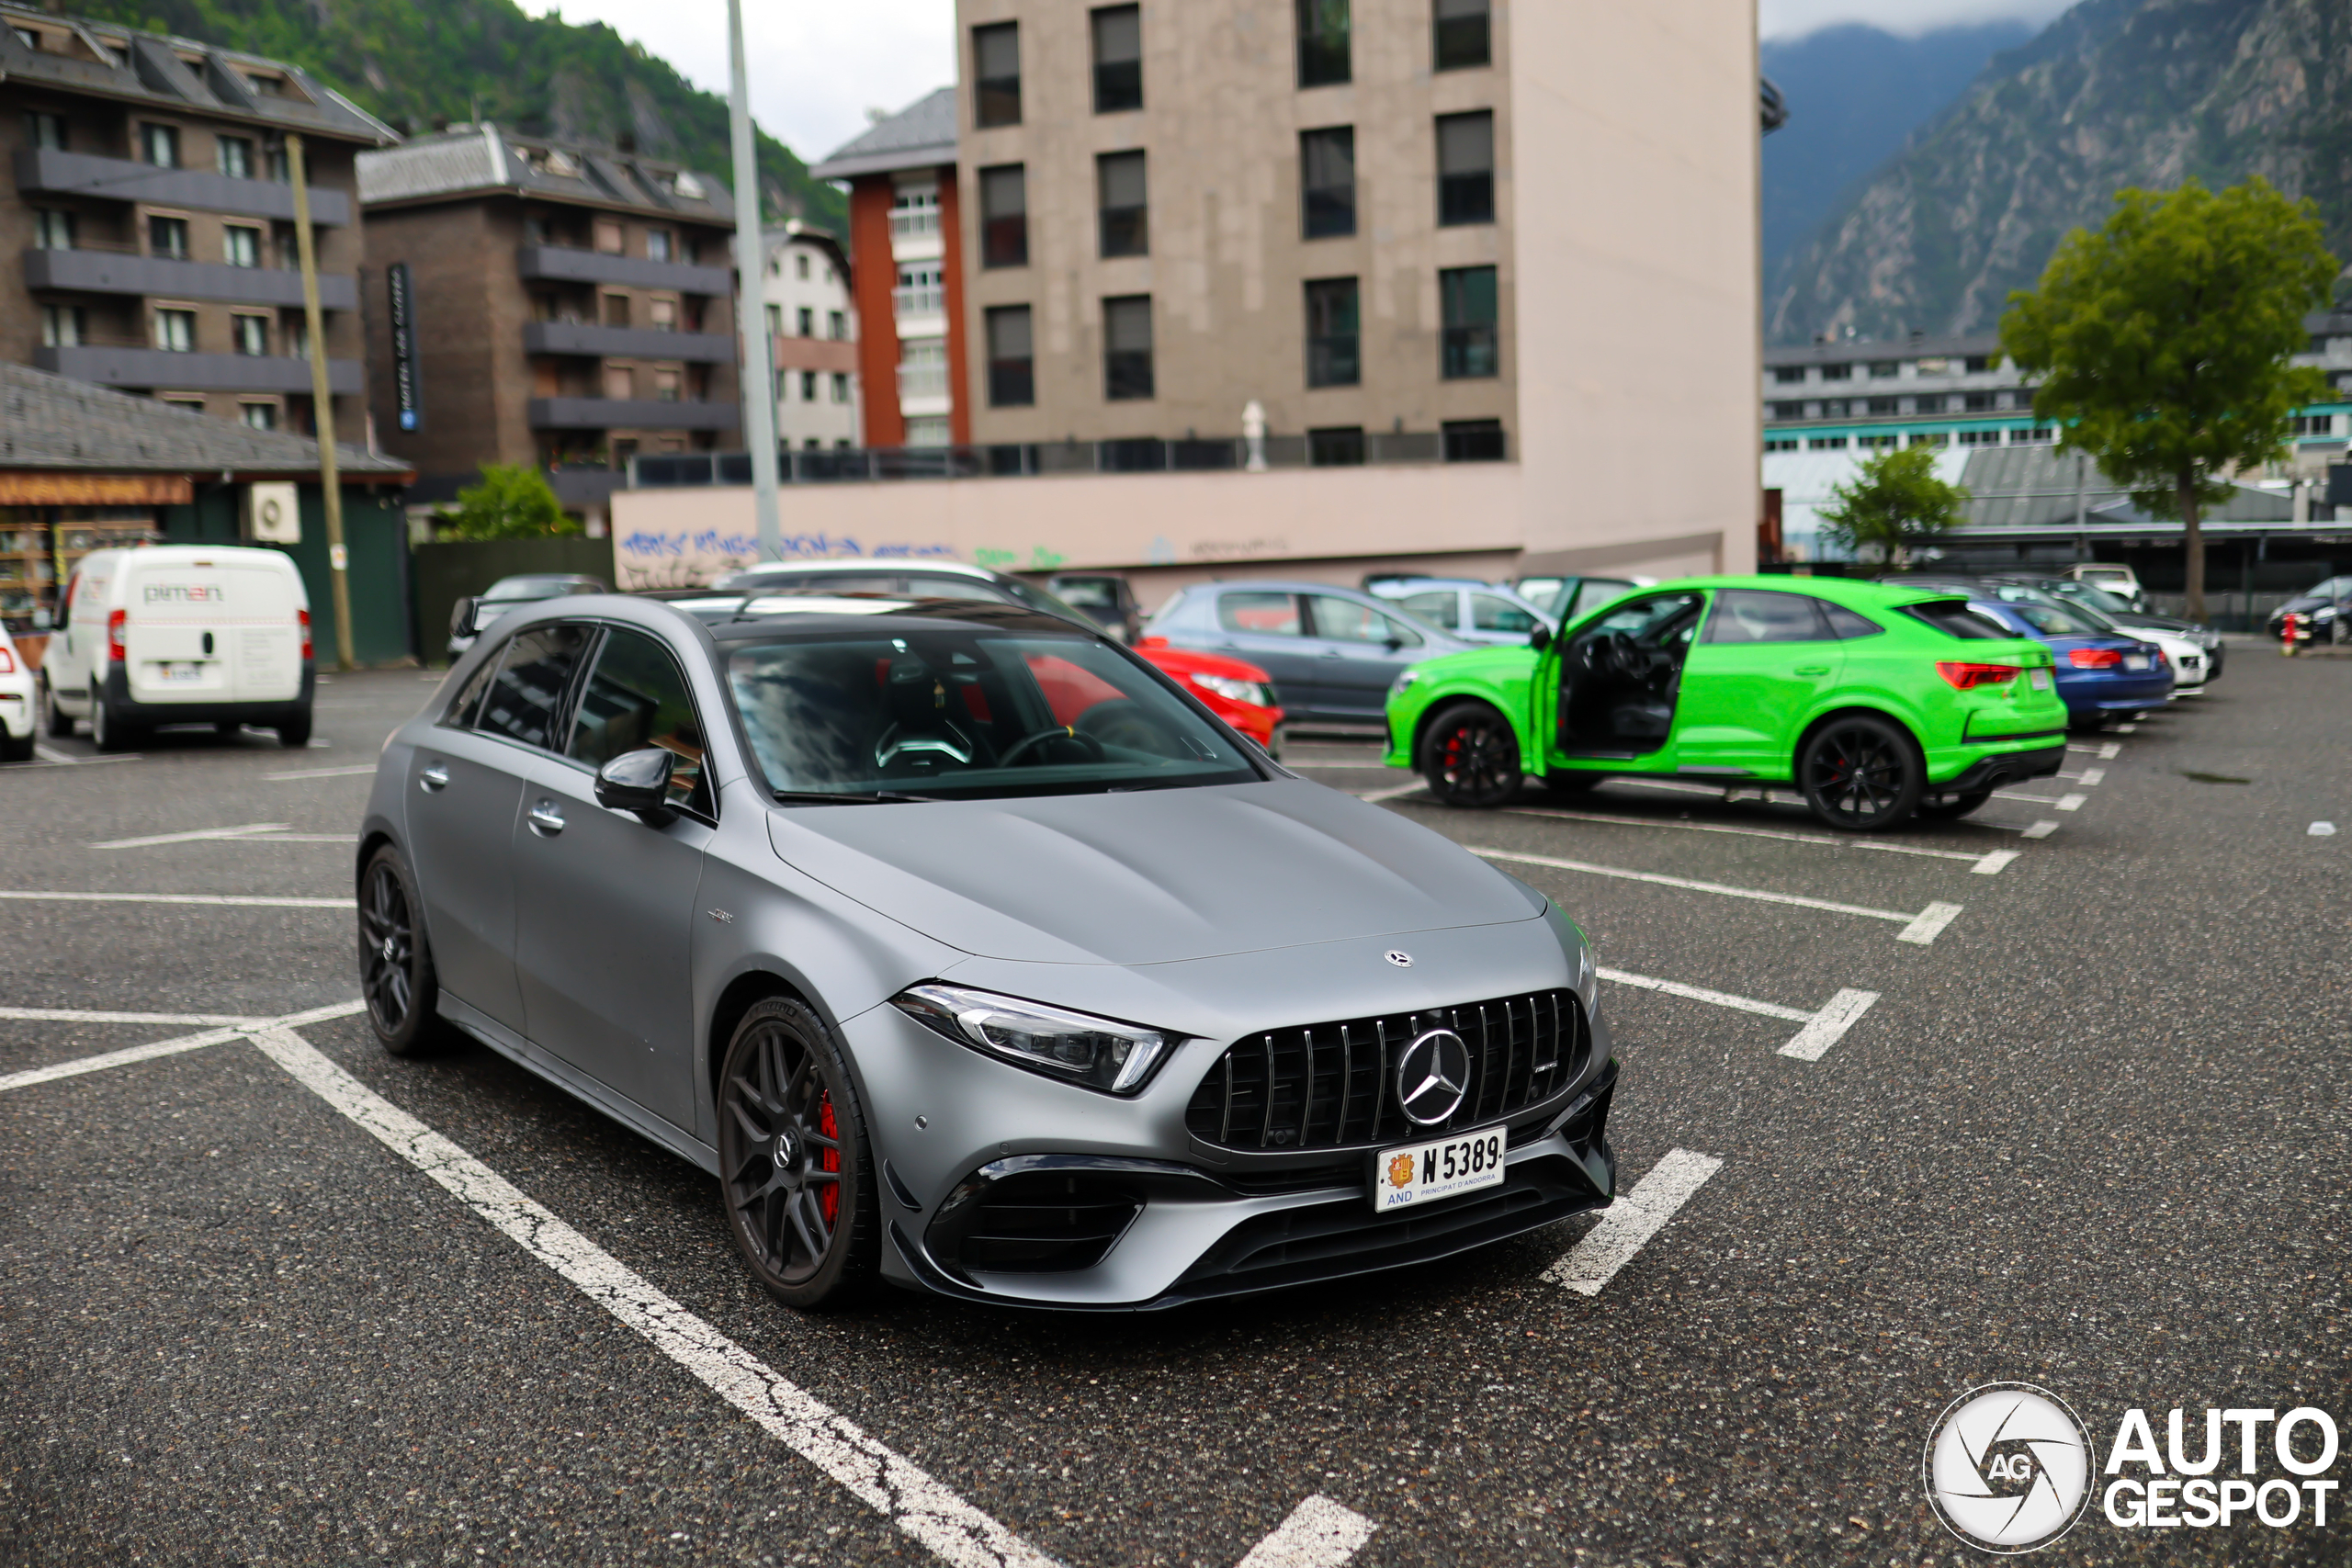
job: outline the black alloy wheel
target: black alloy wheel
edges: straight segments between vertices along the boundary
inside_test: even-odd
[[[1993,791],[1986,789],[1933,797],[1923,801],[1917,809],[1917,815],[1925,820],[1951,820],[1967,817],[1991,799]]]
[[[799,1001],[775,997],[754,1004],[734,1032],[721,1073],[718,1114],[720,1170],[729,1229],[755,1277],[777,1300],[804,1311],[849,1305],[865,1294],[878,1266],[879,1225],[873,1162],[860,1104],[841,1048],[824,1021]]]
[[[382,1046],[393,1055],[413,1056],[428,1053],[440,1040],[436,1015],[437,982],[429,951],[418,930],[415,914],[419,903],[407,870],[395,848],[386,843],[376,851],[362,872],[357,920],[357,945],[362,987],[371,1026]]]
[[[1845,831],[1873,831],[1894,827],[1915,814],[1923,792],[1923,764],[1908,736],[1888,721],[1863,714],[1835,718],[1808,739],[1799,758],[1798,783],[1814,815],[1826,825]]]
[[[1422,772],[1430,791],[1447,806],[1477,808],[1498,807],[1517,795],[1524,779],[1517,739],[1505,717],[1486,704],[1465,700],[1440,712],[1427,733],[1422,757]]]

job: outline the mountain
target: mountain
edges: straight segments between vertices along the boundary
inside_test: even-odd
[[[1764,140],[1762,160],[1762,250],[1767,276],[1829,216],[1839,197],[1903,148],[1912,132],[1954,101],[1996,53],[2030,40],[2035,29],[2023,22],[2007,21],[1978,26],[1939,28],[1907,39],[1858,23],[1825,28],[1793,39],[1766,41],[1761,47],[1761,69],[1783,90],[1792,112],[1787,126]]]
[[[578,25],[527,15],[510,0],[71,0],[65,9],[118,24],[172,33],[298,63],[403,133],[429,130],[440,122],[492,120],[530,134],[626,147],[727,179],[731,172],[729,108],[724,98],[694,87],[668,64],[600,23]],[[760,132],[757,154],[765,207],[772,216],[799,216],[845,234],[845,202],[838,190],[809,178],[805,164],[776,140]]]
[[[1797,344],[1833,330],[1875,338],[1994,330],[2010,290],[2033,285],[2058,241],[2072,228],[2103,223],[2119,186],[2170,188],[2193,176],[2216,188],[2258,173],[2290,194],[2314,198],[2333,252],[2352,260],[2352,6],[2340,0],[2083,0],[2027,45],[1996,57],[1962,98],[1921,130],[1905,149],[1848,197],[1812,239],[1790,254],[1766,288],[1767,340]]]

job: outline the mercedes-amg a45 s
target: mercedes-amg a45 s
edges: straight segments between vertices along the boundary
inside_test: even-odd
[[[781,1300],[805,1309],[842,1303],[877,1280],[975,1300],[1073,1309],[1152,1308],[1430,1260],[1608,1203],[1615,1173],[1604,1127],[1617,1072],[1582,931],[1541,894],[1397,815],[1289,774],[1152,666],[1105,638],[1018,605],[865,596],[761,601],[755,615],[605,595],[566,598],[510,615],[384,748],[358,854],[358,951],[372,1027],[390,1051],[413,1054],[452,1025],[714,1175],[747,1266]]]

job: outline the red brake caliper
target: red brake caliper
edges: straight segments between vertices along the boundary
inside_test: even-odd
[[[839,1172],[841,1166],[838,1145],[839,1131],[832,1103],[828,1093],[820,1103],[819,1127],[822,1134],[836,1141],[836,1146],[822,1150],[820,1168],[829,1172]],[[840,1201],[840,1185],[836,1181],[828,1185],[821,1198],[822,1212],[829,1229],[837,1224]]]

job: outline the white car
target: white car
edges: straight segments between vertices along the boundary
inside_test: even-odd
[[[2134,570],[2129,566],[2102,563],[2086,563],[2066,569],[2063,575],[2092,585],[2127,602],[2135,613],[2147,613],[2147,599]]]
[[[1368,584],[1366,592],[1390,602],[1420,622],[1470,642],[1485,645],[1526,645],[1538,626],[1555,634],[1559,625],[1554,616],[1511,590],[1475,580],[1434,578],[1382,579]]]
[[[23,761],[31,760],[34,753],[36,716],[35,681],[22,653],[17,649],[5,626],[0,624],[0,761]]]
[[[100,750],[127,750],[159,725],[210,723],[226,735],[243,723],[275,729],[285,747],[307,746],[311,729],[314,675],[310,614],[303,582],[290,557],[274,549],[224,546],[168,546],[94,551],[80,561],[68,583],[40,674],[44,721],[52,736],[71,736],[76,719],[87,718]]]

